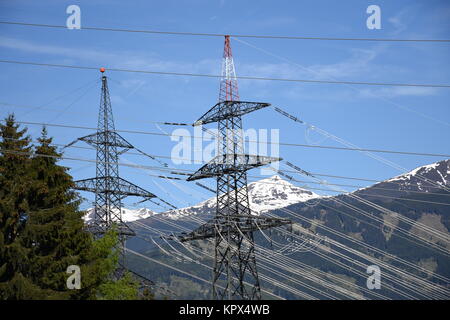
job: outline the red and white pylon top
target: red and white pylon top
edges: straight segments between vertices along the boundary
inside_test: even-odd
[[[221,76],[219,98],[219,102],[226,101],[238,101],[239,99],[238,86],[234,64],[232,54],[230,43],[230,39],[229,35],[226,35],[225,38],[224,50],[222,64],[222,72]]]

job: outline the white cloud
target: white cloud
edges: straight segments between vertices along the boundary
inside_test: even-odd
[[[115,56],[110,53],[101,53],[95,50],[82,50],[59,46],[36,44],[32,42],[18,39],[0,36],[0,46],[4,48],[20,50],[21,51],[36,53],[52,54],[53,55],[64,56],[67,58],[77,58],[93,60],[98,59],[107,58],[111,58]]]
[[[305,66],[293,61],[272,54],[261,48],[254,47],[284,62],[270,63],[236,64],[237,75],[261,77],[294,79],[337,80],[359,80],[372,81],[372,79],[379,79],[394,72],[398,74],[405,71],[396,66],[379,65],[375,63],[376,58],[384,51],[384,46],[376,46],[371,49],[351,49],[349,58],[339,62],[328,64],[317,64]],[[34,53],[49,54],[57,57],[66,63],[75,64],[81,59],[99,65],[99,60],[104,66],[111,67],[159,71],[215,74],[220,74],[220,57],[213,59],[205,59],[195,62],[172,61],[159,58],[154,53],[131,52],[125,51],[107,52],[91,49],[40,44],[28,41],[0,36],[0,47]],[[436,92],[430,88],[401,87],[389,88],[361,88],[344,86],[342,91],[357,93],[357,96],[362,97],[377,95],[384,97],[405,96],[417,96],[432,95]],[[121,85],[130,90],[129,96],[135,93],[147,85],[145,81],[134,79],[122,81]],[[240,82],[242,87],[254,86],[256,90],[269,86],[269,81],[248,80]],[[294,87],[292,95],[296,96],[299,92]],[[338,95],[342,98],[342,93]]]
[[[404,23],[403,16],[405,11],[403,11],[392,17],[388,18],[388,22],[390,22],[393,26],[396,29],[391,33],[395,35],[396,35],[406,30],[407,29],[407,25]]]
[[[350,58],[340,62],[332,64],[324,65],[313,65],[308,67],[315,76],[316,79],[330,80],[347,78],[354,76],[358,76],[362,74],[369,74],[374,72],[374,65],[370,63],[376,58],[379,52],[376,50],[370,50],[354,49]]]
[[[386,87],[382,88],[377,88],[363,89],[359,90],[361,97],[372,97],[377,96],[379,97],[390,98],[398,96],[427,96],[434,95],[438,92],[435,88],[425,87]]]
[[[195,72],[211,70],[213,60],[202,60],[196,63],[188,63],[166,60],[159,58],[154,53],[145,53],[125,50],[112,52],[78,47],[72,47],[52,45],[48,45],[25,40],[0,36],[0,47],[36,54],[45,54],[55,56],[62,59],[67,62],[76,60],[77,61],[82,60],[99,65],[103,65],[114,68],[122,68],[158,71]]]

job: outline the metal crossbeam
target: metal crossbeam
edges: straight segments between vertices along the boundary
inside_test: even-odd
[[[106,143],[110,146],[118,147],[121,148],[130,149],[134,148],[133,145],[116,132],[106,131],[101,131],[96,133],[79,138],[77,139],[83,141],[95,147],[100,144]]]
[[[240,215],[228,215],[227,219],[223,218],[215,218],[189,233],[183,234],[177,238],[182,242],[197,240],[202,240],[216,237],[218,233],[224,234],[231,233],[243,233],[269,229],[270,228],[286,225],[293,223],[289,219],[271,218],[258,216],[244,217]]]
[[[281,161],[281,158],[265,156],[242,154],[226,154],[222,155],[218,155],[209,162],[203,166],[193,174],[188,177],[187,181],[190,181],[218,176],[234,172],[240,172],[245,171],[265,165],[269,164],[276,161]]]
[[[102,193],[109,193],[113,192],[123,197],[130,196],[142,197],[148,199],[157,197],[154,194],[124,179],[119,177],[110,177],[99,177],[86,179],[75,181],[75,189],[83,191],[95,192]]]
[[[197,120],[193,125],[196,126],[216,122],[223,120],[229,119],[234,117],[241,116],[254,111],[270,106],[269,103],[254,102],[242,101],[222,101],[213,106],[210,110]]]

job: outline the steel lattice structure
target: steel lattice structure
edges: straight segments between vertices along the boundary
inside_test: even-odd
[[[134,235],[134,231],[123,222],[121,217],[122,199],[128,196],[132,196],[143,197],[145,200],[157,197],[153,194],[120,177],[118,165],[119,155],[135,147],[115,131],[114,121],[106,75],[102,75],[102,85],[97,132],[80,138],[65,146],[67,147],[79,141],[83,141],[95,147],[97,153],[96,158],[96,177],[77,181],[75,181],[75,189],[95,193],[94,217],[87,227],[95,236],[100,237],[114,226],[117,228],[122,245],[126,238]],[[104,70],[102,67],[101,71],[103,74]]]
[[[239,101],[238,89],[229,36],[225,36],[225,45],[222,68],[222,77],[220,85],[219,102],[193,124],[194,126],[218,122],[218,155],[186,180],[190,181],[206,178],[215,177],[217,181],[216,199],[217,203],[215,218],[190,233],[181,236],[180,241],[187,241],[215,238],[215,258],[213,270],[212,289],[214,299],[233,299],[256,300],[262,299],[255,256],[253,232],[259,229],[266,229],[291,223],[289,220],[260,217],[251,214],[247,184],[247,170],[261,166],[282,159],[270,157],[244,154],[244,149],[242,120],[241,116],[256,110],[267,107],[269,103]],[[222,275],[226,275],[226,283],[220,285]],[[244,282],[251,283],[250,287],[245,286]]]

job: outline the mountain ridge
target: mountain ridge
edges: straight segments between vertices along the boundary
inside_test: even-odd
[[[297,202],[281,208],[269,210],[270,214],[284,218],[289,218],[294,222],[293,233],[298,229],[310,231],[321,237],[336,241],[352,249],[370,254],[361,243],[366,244],[385,252],[386,256],[372,256],[388,260],[387,255],[397,256],[406,261],[422,266],[428,270],[426,277],[439,282],[431,275],[438,274],[450,279],[450,258],[441,252],[435,251],[429,245],[421,246],[415,243],[415,238],[419,236],[427,236],[414,225],[408,225],[377,209],[359,201],[353,194],[368,200],[373,204],[435,229],[450,236],[450,217],[447,205],[449,193],[442,187],[448,187],[449,180],[447,177],[450,165],[450,160],[445,160],[423,166],[373,185],[364,189],[332,196],[311,198],[301,202]],[[259,231],[254,234],[255,243],[270,250],[272,241],[292,250],[284,252],[291,258],[299,260],[315,269],[347,279],[363,288],[366,284],[365,269],[361,269],[361,274],[357,275],[345,268],[346,262],[340,258],[341,266],[317,256],[314,249],[303,251],[291,238],[283,236],[275,229],[264,237]],[[133,269],[154,278],[156,273],[159,281],[180,292],[182,298],[204,299],[209,297],[210,286],[193,281],[187,277],[177,276],[155,264],[144,263],[136,258],[130,257]],[[169,255],[162,253],[159,248],[139,238],[132,238],[126,243],[129,248],[157,258],[183,269],[201,275],[207,280],[210,276],[210,271],[199,267],[193,262],[176,260],[176,254],[163,239],[145,228],[136,228],[137,233],[156,240],[168,251]],[[154,219],[150,217],[139,221],[155,229],[161,230],[166,234],[181,234],[179,227],[190,230],[197,228],[202,221],[180,216],[176,224],[167,223],[171,219],[157,219],[157,214]],[[264,282],[265,288],[282,296],[287,299],[297,299],[299,297]],[[332,230],[360,241],[358,245],[326,230]],[[403,298],[387,290],[382,286],[380,293],[394,299]],[[396,231],[397,227],[411,232],[412,242]],[[196,242],[189,244],[206,251],[211,250],[205,242]],[[439,243],[439,239],[431,237],[430,242],[446,248],[449,243]],[[203,294],[190,290],[194,286],[201,286]],[[303,216],[307,222],[289,214],[290,212]],[[368,214],[362,215],[348,206],[347,204]],[[201,209],[194,213],[205,220]],[[402,266],[408,272],[417,273],[414,269]],[[209,265],[211,261],[203,257],[203,263]],[[334,247],[330,254],[339,249]],[[389,195],[387,198],[378,196]],[[412,290],[410,294],[416,295]],[[182,283],[183,289],[179,289]],[[297,289],[306,290],[301,287]]]
[[[259,214],[287,206],[293,204],[321,197],[311,191],[296,186],[283,179],[278,174],[270,177],[254,182],[248,184],[249,200],[252,211]],[[144,207],[137,209],[122,208],[122,221],[129,222],[149,218],[155,215],[160,215],[168,217],[175,220],[184,215],[206,214],[212,214],[215,212],[216,200],[215,196],[210,198],[192,206],[180,208],[159,213]],[[85,221],[90,221],[93,217],[93,209],[89,208],[85,217]]]

